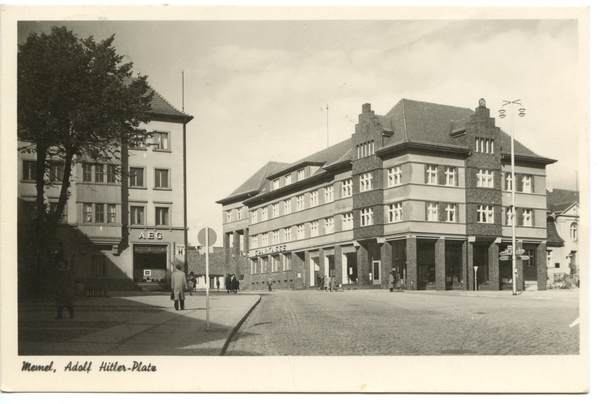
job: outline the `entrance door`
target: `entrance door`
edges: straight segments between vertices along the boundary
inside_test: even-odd
[[[373,261],[373,285],[380,285],[381,283],[381,262],[379,261]]]
[[[356,270],[357,272],[357,255],[354,251],[350,253],[344,253],[342,259],[343,270],[342,271],[342,284],[349,284],[356,283],[357,275]]]
[[[318,273],[320,273],[319,257],[312,257],[310,263],[310,286],[315,286],[315,280]]]

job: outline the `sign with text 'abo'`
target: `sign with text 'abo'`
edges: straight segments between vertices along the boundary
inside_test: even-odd
[[[216,243],[217,235],[215,231],[211,228],[206,227],[202,229],[201,229],[199,233],[198,234],[198,241],[200,245],[204,247],[208,247],[212,246]],[[207,234],[208,236],[208,241],[207,238]]]

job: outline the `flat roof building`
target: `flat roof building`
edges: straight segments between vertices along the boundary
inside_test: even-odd
[[[364,104],[354,134],[348,139],[291,164],[269,162],[227,197],[218,201],[223,207],[224,244],[226,264],[238,274],[245,274],[242,288],[263,289],[270,280],[275,288],[302,289],[317,287],[326,276],[347,288],[387,288],[392,272],[401,287],[410,290],[462,290],[511,288],[511,261],[500,260],[500,254],[511,242],[512,220],[516,220],[519,247],[529,259],[518,261],[518,288],[522,290],[525,281],[534,281],[540,289],[546,289],[546,165],[554,162],[515,142],[515,178],[511,178],[511,138],[497,127],[482,98],[476,110],[403,99],[385,115],[376,115],[369,104]],[[511,187],[516,189],[515,216],[511,214]]]

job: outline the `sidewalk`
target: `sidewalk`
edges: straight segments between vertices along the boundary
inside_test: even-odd
[[[64,319],[55,321],[56,309],[52,302],[27,302],[19,304],[19,355],[222,355],[231,337],[250,312],[260,301],[260,295],[248,293],[229,294],[222,292],[210,292],[209,325],[207,332],[206,314],[206,293],[199,291],[185,297],[185,310],[176,311],[167,292],[114,292],[108,297],[88,297],[75,300],[75,319],[69,319],[68,311],[64,309]]]

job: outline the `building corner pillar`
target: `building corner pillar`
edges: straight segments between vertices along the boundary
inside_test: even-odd
[[[407,283],[406,288],[409,290],[417,290],[417,237],[410,237],[406,239],[406,249]]]
[[[544,241],[537,246],[535,260],[536,258],[537,276],[537,282],[538,290],[547,290],[548,274],[546,261],[547,259],[547,245]]]
[[[493,290],[496,291],[500,290],[500,284],[499,261],[499,246],[496,242],[492,242],[488,248],[488,257],[489,279],[489,290]]]
[[[436,291],[442,291],[446,289],[446,242],[445,238],[439,238],[435,244],[435,267]]]

